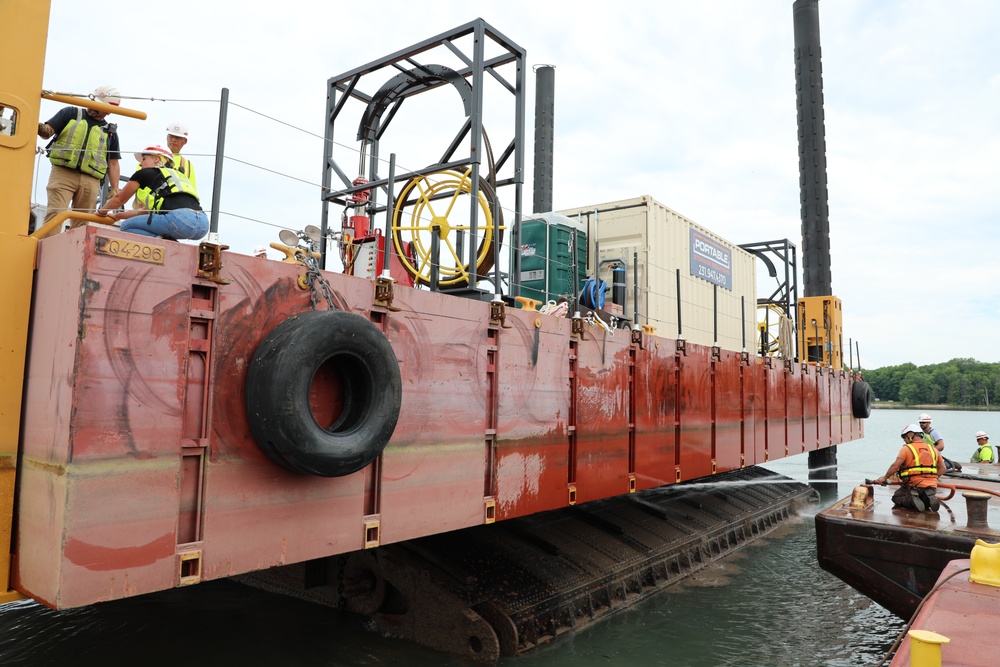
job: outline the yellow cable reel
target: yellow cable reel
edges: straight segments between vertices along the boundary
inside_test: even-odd
[[[789,359],[793,358],[793,342],[794,336],[791,319],[786,316],[784,312],[779,306],[772,304],[762,304],[758,306],[757,343],[757,353],[762,355]]]
[[[457,217],[467,221],[471,208],[472,181],[470,169],[463,174],[449,170],[440,171],[411,179],[401,191],[393,211],[392,233],[395,250],[403,265],[416,282],[430,285],[431,268],[433,260],[431,249],[433,231],[437,230],[440,238],[439,251],[439,284],[444,287],[470,284],[469,265],[463,261],[468,255],[467,246],[459,253],[457,245],[458,235],[465,232],[467,244],[471,224],[455,224],[450,220]],[[477,222],[476,237],[478,244],[476,263],[476,276],[484,276],[493,266],[494,244],[503,240],[494,237],[494,218],[502,224],[502,213],[496,208],[496,197],[490,185],[481,177],[478,196],[478,204],[481,214]]]

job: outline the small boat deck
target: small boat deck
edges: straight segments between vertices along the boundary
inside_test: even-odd
[[[1000,465],[966,463],[961,472],[941,477],[938,493],[941,503],[940,512],[918,512],[893,506],[891,498],[896,486],[872,486],[868,499],[858,502],[849,497],[839,501],[816,516],[818,560],[822,567],[901,618],[909,620],[924,597],[929,592],[948,563],[953,560],[968,558],[977,538],[992,543],[1000,542]]]
[[[911,630],[929,631],[947,638],[947,642],[941,645],[941,664],[968,667],[995,667],[998,663],[996,643],[993,634],[1000,621],[1000,587],[970,581],[970,559],[954,560],[946,566],[938,581],[938,588],[929,594],[911,625]],[[893,657],[889,667],[907,667],[911,666],[912,639],[907,635]]]

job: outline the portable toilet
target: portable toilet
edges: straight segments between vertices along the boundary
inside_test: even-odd
[[[521,223],[520,271],[520,295],[545,303],[563,296],[571,299],[578,294],[587,275],[587,260],[588,246],[586,224],[579,220],[555,213],[550,212],[532,215]]]

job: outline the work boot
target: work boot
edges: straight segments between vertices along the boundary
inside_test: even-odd
[[[940,507],[940,501],[936,495],[936,491],[932,493],[930,492],[927,493],[928,499],[928,507],[930,511],[934,512],[938,512]]]
[[[927,506],[924,500],[921,496],[921,491],[915,488],[911,488],[910,491],[912,501],[914,509],[919,512],[924,512]]]

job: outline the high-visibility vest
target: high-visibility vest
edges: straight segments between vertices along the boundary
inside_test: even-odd
[[[195,188],[197,188],[193,165],[191,161],[184,158],[179,154],[173,154],[173,166],[171,168],[179,172],[187,178]],[[149,196],[150,192],[148,188],[139,188],[135,196],[137,201],[144,203]],[[143,167],[139,163],[134,170],[137,171]]]
[[[186,193],[198,198],[196,190],[192,183],[186,177],[176,170],[165,167],[158,167],[159,170],[166,180],[157,189],[152,191],[147,188],[142,188],[136,192],[136,196],[145,207],[150,210],[160,210],[165,196],[177,193]]]
[[[90,124],[83,118],[84,111],[81,107],[77,112],[77,118],[68,122],[49,149],[49,161],[54,165],[77,170],[102,180],[107,172],[108,163],[107,151],[110,138],[106,126]]]
[[[190,181],[193,186],[197,187],[196,178],[192,162],[178,153],[173,155],[173,168],[181,173]]]
[[[973,458],[973,462],[993,462],[993,453],[991,445],[988,443],[981,446],[976,452]]]
[[[900,478],[904,478],[923,475],[932,475],[936,476],[938,472],[938,455],[935,447],[931,444],[922,441],[922,444],[926,446],[920,449],[912,443],[906,443],[906,447],[908,447],[914,456],[914,465],[899,471]],[[928,464],[921,461],[920,454],[921,451],[927,451],[930,455],[930,463]]]

